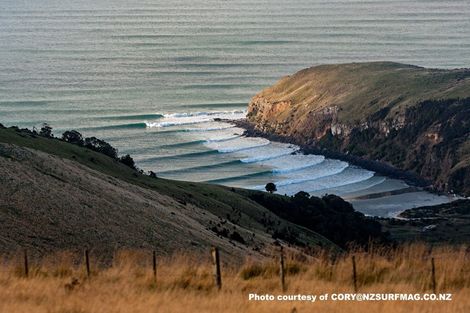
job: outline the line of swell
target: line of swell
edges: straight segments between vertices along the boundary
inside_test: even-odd
[[[288,151],[286,150],[285,152],[274,155],[261,156],[255,157],[249,157],[243,158],[242,157],[241,162],[246,163],[254,163],[271,160],[283,157],[291,154],[294,153],[300,149],[301,148],[293,148],[292,150]]]
[[[231,137],[230,137],[214,139],[201,140],[197,140],[185,142],[170,144],[169,144],[158,146],[158,148],[174,148],[191,146],[200,144],[204,143],[219,142],[223,142],[228,141],[239,138],[242,136],[240,135],[235,135]],[[156,147],[152,147],[152,149],[154,148]]]
[[[271,175],[272,173],[272,171],[270,170],[268,171],[261,171],[259,172],[242,175],[230,177],[221,178],[217,179],[203,181],[207,183],[220,184],[225,182],[241,180],[248,178],[256,177],[260,176]]]
[[[128,153],[132,155],[136,155],[145,153],[149,152],[153,152],[158,149],[162,149],[184,147],[196,146],[200,144],[205,142],[205,140],[196,140],[194,141],[184,142],[171,144],[167,144],[158,146],[149,146],[136,149],[122,149],[119,151],[123,154],[124,154]],[[117,137],[120,138],[124,138],[121,136]],[[128,137],[123,137],[126,138],[130,138]]]
[[[261,148],[270,144],[270,142],[268,142],[254,146],[243,147],[237,148],[222,148],[216,149],[214,150],[220,153],[233,153],[237,152],[244,151]],[[245,163],[247,162],[242,162]]]
[[[195,157],[199,156],[215,154],[220,153],[216,150],[207,150],[203,151],[193,152],[180,154],[164,156],[159,156],[141,159],[140,158],[139,162],[146,162],[144,163],[155,161],[169,159],[181,158],[190,157]]]
[[[359,178],[352,179],[352,180],[348,182],[348,181],[337,184],[334,184],[330,186],[323,188],[308,191],[309,193],[312,192],[317,192],[327,190],[334,188],[339,188],[354,184],[363,182],[368,180],[374,177],[374,173],[371,172],[366,176]]]
[[[360,192],[368,189],[381,184],[385,182],[386,178],[387,177],[382,177],[382,178],[374,182],[370,183],[369,184],[358,188],[351,191],[344,192],[341,194],[345,195],[349,195],[348,194]],[[350,185],[352,185],[365,182],[366,181],[372,179],[370,178],[374,178],[374,176],[372,176],[372,177],[362,181],[350,183],[340,186],[338,186],[342,188],[347,187]],[[329,190],[327,189],[336,188],[338,187],[330,187],[328,188],[327,188],[319,190],[320,191]],[[310,192],[317,192],[315,191],[307,191]]]
[[[99,117],[99,119],[104,120],[126,120],[145,119],[158,119],[163,117],[163,115],[161,114],[138,114],[136,115],[123,115],[111,116],[107,116]]]
[[[147,125],[146,123],[127,123],[129,124],[124,124],[110,125],[104,126],[88,127],[80,128],[80,130],[85,131],[103,130],[116,129],[144,129],[148,126]]]
[[[223,167],[231,165],[241,164],[242,163],[238,160],[234,160],[230,161],[219,163],[214,164],[197,166],[184,168],[171,170],[161,171],[158,172],[158,174],[177,174],[182,172],[191,171],[195,171],[199,170],[216,168]]]
[[[311,167],[316,166],[324,162],[324,158],[323,160],[316,162],[312,162],[312,163],[290,168],[278,169],[277,168],[273,169],[273,173],[281,174],[288,173],[292,172],[297,171],[303,170]]]
[[[163,174],[178,173],[188,171],[194,171],[208,169],[217,168],[232,165],[241,164],[245,163],[240,160],[234,160],[230,161],[207,165],[196,166],[177,169],[165,171],[161,171],[158,173]],[[310,164],[307,165],[296,167],[285,169],[277,169],[275,168],[270,171],[270,173],[275,174],[280,174],[292,172],[301,170],[315,166],[320,164],[324,161]],[[269,171],[264,171],[261,173],[269,173]],[[274,159],[279,157],[273,157]],[[222,178],[223,180],[228,178]]]
[[[276,182],[276,185],[280,187],[284,186],[291,185],[299,184],[311,181],[314,181],[323,178],[332,176],[337,175],[345,171],[349,166],[350,165],[346,165],[338,170],[333,171],[325,175],[319,176],[312,178],[295,179],[289,180],[289,179],[278,182]],[[264,186],[257,186],[253,189],[260,189],[264,188]]]

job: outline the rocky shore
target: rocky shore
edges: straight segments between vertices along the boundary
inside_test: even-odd
[[[230,120],[229,122],[241,128],[245,129],[244,135],[250,137],[260,137],[275,141],[294,144],[298,145],[303,153],[308,154],[318,154],[323,155],[328,158],[336,159],[348,162],[352,164],[375,172],[388,177],[404,180],[408,184],[416,187],[420,187],[433,192],[437,192],[439,191],[432,187],[432,182],[424,179],[413,173],[401,170],[390,165],[377,161],[375,161],[348,154],[329,150],[325,148],[319,148],[312,144],[306,144],[300,141],[295,137],[278,135],[276,134],[264,132],[257,129],[254,124],[250,123],[246,118],[241,120]]]
[[[299,145],[307,153],[319,153],[328,157],[344,160],[387,176],[403,179],[413,184],[433,190],[466,196],[470,195],[470,108],[470,69],[440,70],[388,62],[373,62],[315,66],[283,78],[274,85],[263,90],[252,98],[248,107],[246,121],[236,122],[247,130],[247,135],[262,136]]]

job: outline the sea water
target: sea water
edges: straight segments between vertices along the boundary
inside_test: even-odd
[[[243,136],[243,130],[218,119],[243,119],[250,98],[282,77],[307,67],[320,64],[386,60],[440,68],[470,67],[470,2],[466,0],[443,1],[393,0],[353,1],[312,0],[304,1],[257,0],[232,1],[186,0],[169,1],[157,0],[132,1],[123,0],[0,0],[0,122],[8,126],[39,127],[44,121],[53,126],[57,135],[67,129],[76,129],[85,135],[103,138],[119,149],[120,154],[131,154],[140,168],[157,172],[160,177],[214,183],[263,190],[266,183],[275,181],[279,193],[291,195],[301,190],[317,195],[336,193],[352,201],[356,208],[368,214],[389,215],[410,207],[447,202],[449,198],[418,191],[395,194],[410,189],[404,182],[384,177],[341,161],[328,159],[320,155],[302,155],[298,146]]]

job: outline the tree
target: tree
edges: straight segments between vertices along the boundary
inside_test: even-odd
[[[90,137],[85,139],[85,147],[86,147],[97,152],[103,153],[104,154],[114,159],[117,159],[117,155],[118,151],[108,143],[95,137]]]
[[[75,130],[70,130],[72,131],[67,131],[62,134],[62,140],[67,142],[81,146],[85,145],[84,144],[84,140],[82,134]]]
[[[266,184],[265,188],[267,192],[271,193],[271,194],[276,191],[277,191],[277,188],[275,184],[271,182],[267,184]]]
[[[149,171],[149,177],[153,178],[157,178],[157,176],[155,172],[151,171]]]
[[[120,157],[119,161],[125,165],[133,169],[136,169],[135,163],[132,157],[128,154],[127,155]]]
[[[294,198],[297,200],[309,200],[310,196],[309,193],[302,191],[300,191],[298,192],[294,195]]]
[[[45,137],[49,138],[53,137],[52,132],[52,127],[47,123],[43,123],[43,124],[40,130],[39,135]]]

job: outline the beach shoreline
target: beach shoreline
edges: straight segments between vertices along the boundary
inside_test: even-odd
[[[391,165],[382,162],[371,160],[348,154],[338,152],[334,152],[324,148],[319,148],[312,145],[303,144],[291,137],[281,136],[260,131],[256,129],[254,125],[245,119],[241,119],[239,120],[227,120],[225,121],[244,129],[244,135],[248,137],[261,137],[273,141],[298,145],[304,154],[317,154],[322,155],[328,158],[344,161],[356,166],[372,171],[389,178],[398,179],[402,180],[411,187],[415,187],[438,195],[451,195],[451,194],[440,191],[433,187],[431,182],[422,178],[415,174],[407,171],[401,170]]]

